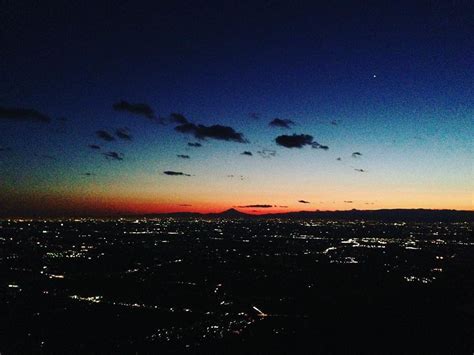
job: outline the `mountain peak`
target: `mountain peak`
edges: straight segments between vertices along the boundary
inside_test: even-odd
[[[219,215],[228,216],[245,216],[248,214],[239,211],[233,208],[228,209],[220,213],[219,214]]]

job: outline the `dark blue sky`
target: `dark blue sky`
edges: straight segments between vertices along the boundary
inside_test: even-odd
[[[88,195],[92,200],[82,201],[84,211],[101,192],[108,201],[152,194],[156,207],[148,199],[145,206],[168,209],[184,204],[190,188],[159,174],[166,170],[185,170],[193,175],[194,206],[211,209],[209,180],[228,191],[227,175],[247,175],[247,184],[231,187],[239,192],[215,202],[220,207],[238,203],[243,195],[249,203],[266,202],[293,206],[304,190],[292,193],[294,181],[308,188],[310,198],[318,200],[320,209],[343,208],[332,200],[360,200],[358,207],[377,201],[379,207],[444,207],[469,207],[471,153],[474,52],[472,28],[474,9],[470,1],[377,1],[325,3],[261,2],[147,2],[133,1],[95,2],[49,2],[3,1],[0,17],[1,54],[0,59],[0,107],[34,109],[53,118],[50,123],[19,122],[10,118],[0,119],[0,149],[0,168],[6,177],[0,189],[13,196],[9,201],[51,198],[51,204],[69,208],[79,195]],[[192,122],[208,126],[217,124],[231,127],[251,141],[245,145],[207,139],[202,150],[189,152],[186,143],[196,139],[176,132],[172,126],[153,124],[141,117],[112,110],[112,105],[122,99],[132,103],[147,103],[161,118],[180,111]],[[274,143],[279,134],[311,134],[317,142],[330,146],[328,151],[289,150]],[[134,141],[106,143],[98,141],[94,131],[127,127]],[[124,161],[110,162],[86,146],[99,143],[124,155]],[[392,191],[395,184],[402,194],[413,190],[421,193],[415,200],[396,199],[383,191]],[[289,130],[270,128],[267,124],[276,117],[296,122]],[[262,159],[255,151],[276,150],[276,157]],[[242,161],[242,150],[254,151],[253,162]],[[364,198],[358,196],[376,185],[378,194]],[[363,150],[363,160],[355,163],[350,153]],[[85,181],[77,176],[90,171],[97,177]],[[335,158],[349,156],[343,171]],[[192,156],[187,163],[175,157],[182,152]],[[333,198],[323,188],[344,190]],[[263,191],[254,189],[262,181],[270,187]],[[362,176],[367,181],[346,187]],[[309,154],[318,157],[314,164],[308,162]],[[10,201],[10,211],[22,211]],[[259,113],[259,120],[252,119],[248,113]],[[157,175],[157,187],[153,187],[152,176]],[[319,176],[319,180],[307,180],[308,175]],[[285,197],[274,192],[288,189]],[[369,173],[359,174],[353,169],[363,169]],[[58,205],[58,195],[66,202]]]

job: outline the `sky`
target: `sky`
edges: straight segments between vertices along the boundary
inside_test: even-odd
[[[402,208],[421,208],[473,210],[474,186],[473,150],[474,84],[474,4],[469,1],[343,1],[335,3],[267,1],[191,1],[37,2],[2,0],[0,18],[0,216],[105,215],[183,211],[216,212],[233,207],[248,213],[267,213],[291,211]]]

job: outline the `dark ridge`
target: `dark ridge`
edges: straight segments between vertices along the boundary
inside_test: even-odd
[[[335,220],[364,220],[392,222],[474,222],[474,211],[444,210],[414,209],[397,209],[363,210],[327,211],[306,211],[279,213],[272,213],[255,215],[244,213],[233,208],[219,213],[213,213],[205,214],[194,212],[184,212],[148,214],[142,217],[174,217],[179,218],[183,217],[204,218],[233,218],[264,219],[272,218],[293,219],[312,219]]]

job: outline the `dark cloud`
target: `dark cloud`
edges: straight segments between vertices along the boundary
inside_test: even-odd
[[[334,126],[338,126],[341,122],[341,120],[333,120],[329,123]]]
[[[261,119],[260,118],[260,114],[256,113],[249,113],[249,117],[255,120]]]
[[[177,206],[186,207],[190,207],[193,205],[189,204],[180,204]]]
[[[300,200],[297,202],[305,204],[309,204],[311,202],[304,200]]]
[[[338,161],[341,161],[342,159],[343,158],[339,157],[335,159]]]
[[[111,134],[104,130],[97,130],[96,133],[97,137],[103,140],[108,141],[113,141],[116,139]]]
[[[351,200],[345,200],[344,203],[353,203],[353,201]]]
[[[253,205],[247,205],[241,206],[237,206],[237,208],[272,208],[273,206],[274,205],[264,204],[255,204]]]
[[[362,153],[358,152],[353,152],[352,155],[353,158],[356,158],[362,156]]]
[[[176,156],[183,159],[190,159],[190,156],[188,155],[179,154],[179,155]]]
[[[170,116],[170,120],[172,123],[183,124],[189,123],[185,116],[179,113],[171,113]]]
[[[0,120],[4,119],[5,120],[10,120],[20,122],[33,122],[48,123],[52,120],[50,117],[38,111],[33,109],[15,108],[0,107]]]
[[[359,169],[355,168],[354,170],[358,172],[362,172],[360,173],[367,172],[363,169]]]
[[[90,172],[86,172],[86,173],[80,175],[85,176],[91,177],[89,176],[95,176],[95,174]]]
[[[277,144],[283,146],[287,148],[301,148],[305,146],[306,145],[311,145],[313,142],[313,137],[310,135],[302,134],[296,135],[298,134],[294,134],[292,135],[281,135],[276,138],[275,141]]]
[[[188,142],[187,145],[191,147],[202,147],[202,144],[197,142]]]
[[[282,205],[281,205],[277,207],[284,208],[288,208],[288,206]]]
[[[118,153],[113,151],[109,151],[111,152],[103,153],[103,154],[106,158],[107,159],[117,160],[119,161],[123,160],[123,155],[122,153]]]
[[[94,144],[89,144],[88,147],[95,150],[99,150],[102,148],[98,145]]]
[[[121,139],[130,141],[132,140],[132,136],[130,134],[129,130],[125,128],[120,128],[118,129],[117,129],[115,133],[116,133],[117,137],[118,137]]]
[[[257,151],[257,155],[258,153],[262,158],[269,159],[276,156],[276,154],[277,154],[275,150],[265,149],[264,149],[260,151]]]
[[[183,172],[169,171],[166,171],[162,172],[166,175],[173,176],[186,176],[188,177],[192,175],[184,173]]]
[[[242,155],[253,156],[252,152],[248,151],[245,151],[240,154]]]
[[[317,149],[328,150],[329,148],[328,146],[319,144],[318,142],[313,142],[312,144],[312,148]]]
[[[188,134],[192,134],[195,138],[204,140],[208,138],[212,139],[228,141],[232,141],[240,143],[249,143],[244,137],[242,133],[237,132],[231,127],[219,125],[206,126],[201,124],[197,125],[192,123],[185,123],[175,127],[175,130],[181,133]]]
[[[296,125],[295,124],[292,120],[288,119],[284,119],[276,118],[269,123],[270,126],[274,127],[289,128],[287,129],[291,128],[292,125]]]
[[[156,118],[153,110],[149,105],[142,103],[130,103],[126,101],[122,100],[120,102],[116,103],[113,105],[113,109],[117,111],[127,112],[138,115],[146,117],[150,119]]]

